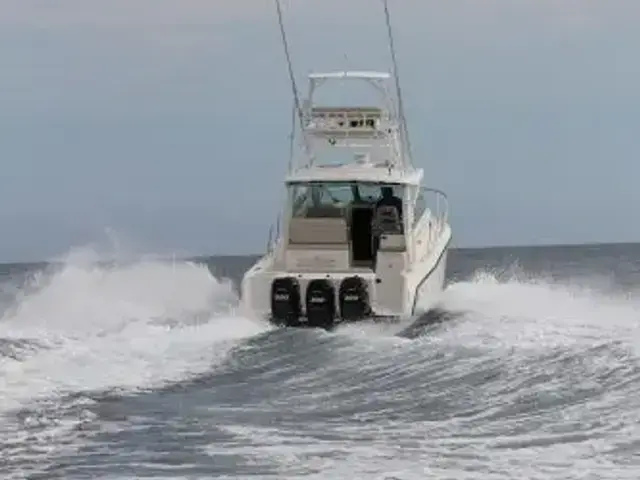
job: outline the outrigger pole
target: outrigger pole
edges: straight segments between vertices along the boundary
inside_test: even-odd
[[[388,5],[388,0],[382,0],[384,8],[391,56],[393,65],[394,74],[394,78],[398,100],[399,115],[402,125],[402,132],[404,139],[406,152],[411,164],[412,162],[412,158],[411,145],[409,137],[404,110],[397,63],[393,36]]]
[[[287,38],[285,30],[281,5],[280,0],[274,0],[277,12],[282,42],[287,64],[293,96],[294,104],[293,120],[297,114],[299,122],[300,128],[303,129],[303,122],[304,118],[299,97],[299,93],[295,79]],[[295,122],[293,121],[290,142],[290,154],[289,167],[291,170],[293,159],[293,146],[295,134]],[[305,149],[309,153],[306,137],[303,134]]]

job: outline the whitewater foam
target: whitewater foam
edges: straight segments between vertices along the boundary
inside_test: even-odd
[[[129,389],[144,389],[206,371],[233,346],[233,342],[267,330],[268,326],[235,315],[236,296],[231,283],[214,278],[206,266],[187,262],[144,260],[122,264],[111,262],[105,265],[85,256],[80,259],[75,255],[61,265],[34,275],[0,321],[0,338],[14,342],[33,342],[46,346],[19,360],[7,357],[0,359],[0,389],[3,393],[0,411],[17,408],[25,403],[67,393],[118,388]]]
[[[562,282],[544,278],[521,277],[499,280],[495,275],[480,271],[470,281],[454,283],[445,290],[441,305],[445,310],[462,313],[461,317],[449,328],[444,328],[438,335],[438,341],[449,341],[461,345],[499,349],[537,350],[571,346],[588,348],[606,342],[623,342],[632,349],[638,344],[640,321],[640,296],[608,289],[604,290],[594,287],[591,282]]]

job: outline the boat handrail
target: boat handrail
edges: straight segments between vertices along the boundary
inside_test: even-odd
[[[443,191],[435,188],[427,187],[422,187],[422,192],[430,192],[435,194],[436,202],[436,209],[434,213],[437,218],[441,219],[443,223],[448,222],[449,210],[449,205],[448,198],[447,194]]]
[[[271,252],[272,239],[273,233],[273,224],[272,224],[269,229],[268,238],[267,237],[266,248],[266,252],[269,253]]]
[[[274,246],[278,242],[280,235],[281,212],[279,212],[276,219],[275,223],[270,225],[267,242],[266,249],[267,253],[269,253],[273,250]],[[275,236],[274,233],[274,226],[275,225]]]
[[[445,192],[436,188],[426,187],[421,187],[416,206],[414,220],[414,224],[417,225],[428,210],[435,219],[441,226],[448,222],[449,211],[448,198]],[[427,197],[429,193],[434,195],[436,201],[428,201]]]
[[[420,238],[426,234],[428,245],[433,245],[434,241],[439,238],[448,221],[448,198],[445,192],[436,188],[420,187],[419,194],[415,206],[413,232],[416,238]],[[427,199],[428,194],[434,195],[435,200],[429,201]]]

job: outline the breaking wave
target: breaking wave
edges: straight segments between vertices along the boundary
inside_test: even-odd
[[[0,321],[0,388],[3,393],[0,412],[17,407],[26,402],[66,393],[110,389],[140,389],[149,388],[204,372],[232,346],[233,342],[268,329],[267,325],[236,316],[234,310],[238,300],[231,282],[216,279],[205,265],[167,260],[139,260],[128,263],[106,262],[86,251],[72,253],[63,263],[35,273],[27,279]]]

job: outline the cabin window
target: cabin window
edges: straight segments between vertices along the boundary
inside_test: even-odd
[[[391,187],[396,198],[403,199],[404,189],[403,185],[383,184],[364,182],[298,182],[290,185],[293,208],[293,217],[315,218],[344,216],[345,208],[355,204],[369,204],[374,205],[382,196],[382,187]]]

